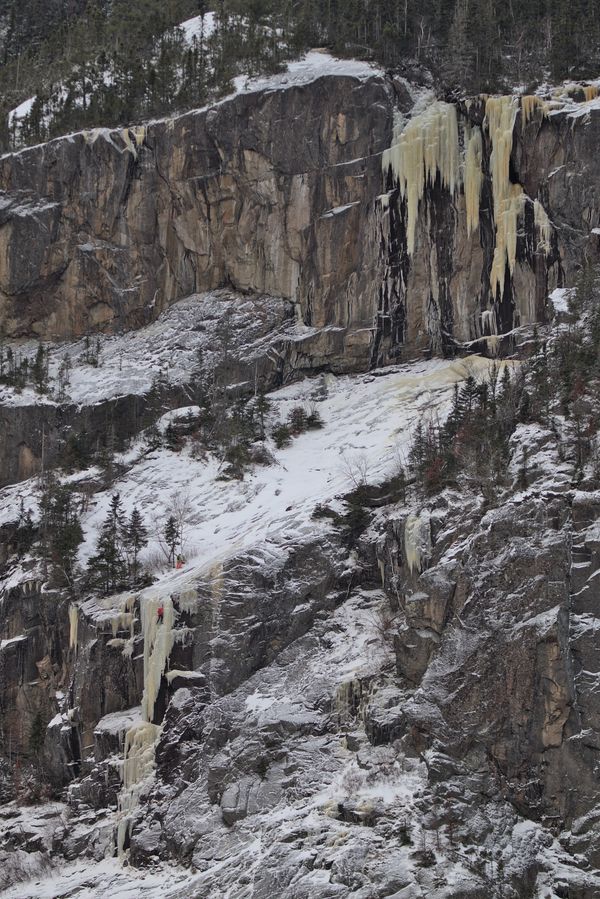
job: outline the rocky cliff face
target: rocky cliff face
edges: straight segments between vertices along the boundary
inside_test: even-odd
[[[363,367],[420,350],[453,352],[462,344],[544,318],[546,291],[574,269],[597,218],[595,199],[598,188],[594,151],[599,110],[573,117],[571,108],[546,112],[539,103],[532,110],[512,98],[495,123],[482,101],[458,108],[452,127],[432,132],[430,114],[416,115],[410,126],[432,155],[425,173],[421,160],[407,174],[413,194],[398,189],[397,173],[381,161],[394,145],[393,126],[418,103],[424,106],[423,92],[364,67],[356,75],[344,74],[343,64],[339,74],[242,93],[212,108],[135,129],[85,131],[0,160],[0,295],[5,333],[64,338],[89,331],[140,327],[182,296],[222,286],[280,296],[296,303],[301,320],[310,327],[342,329],[346,367]],[[496,248],[507,237],[506,218],[512,216],[512,247]],[[456,167],[452,185],[445,181],[443,157]],[[512,187],[521,184],[523,190],[506,206]],[[408,209],[417,193],[417,211]]]
[[[0,658],[1,746],[10,774],[1,783],[6,798],[22,794],[21,763],[30,764],[63,802],[28,811],[9,803],[0,811],[2,887],[23,898],[51,859],[85,860],[48,886],[51,896],[72,895],[91,879],[99,895],[123,888],[153,895],[299,899],[595,897],[600,896],[597,751],[598,496],[593,465],[581,467],[574,433],[594,405],[589,396],[571,423],[559,412],[547,428],[526,420],[513,434],[501,501],[479,483],[465,483],[431,496],[394,478],[418,422],[443,420],[451,408],[454,385],[489,373],[488,359],[404,361],[474,348],[499,355],[535,322],[550,341],[557,337],[545,323],[548,289],[572,277],[583,256],[596,259],[599,177],[593,162],[600,107],[571,103],[553,108],[534,98],[487,98],[456,107],[384,75],[362,70],[238,95],[216,107],[138,129],[76,135],[0,160],[0,299],[7,333],[71,339],[51,350],[51,372],[67,349],[74,359],[68,400],[3,389],[0,506]],[[139,506],[156,531],[173,497],[185,496],[190,559],[181,573],[163,564],[151,586],[108,596],[48,589],[42,565],[17,549],[15,527],[26,498],[36,517],[40,466],[60,465],[65,436],[103,438],[110,429],[119,442],[109,478],[92,467],[67,478],[81,492],[86,562],[114,491]],[[268,436],[243,480],[232,483],[215,448],[156,446],[144,431],[195,413],[208,384],[235,402],[268,391],[270,428],[297,406],[320,410],[323,427],[277,447]],[[98,369],[83,361],[76,335],[96,329],[121,332],[105,338]]]
[[[296,88],[242,94],[213,108],[137,129],[83,133],[1,160],[0,186],[3,190],[2,269],[0,280],[7,332],[57,338],[99,328],[139,327],[179,298],[223,285],[285,297],[300,304],[305,323],[320,326],[370,325],[378,281],[368,243],[352,239],[350,234],[369,233],[370,200],[380,191],[380,154],[389,143],[397,93],[392,82],[378,75],[367,78],[322,78]]]

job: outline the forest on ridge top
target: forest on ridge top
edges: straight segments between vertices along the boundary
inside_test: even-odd
[[[600,3],[596,0],[530,0],[526,5],[504,0],[212,0],[6,0],[0,15],[0,151],[30,144],[81,128],[119,125],[200,106],[230,92],[233,76],[275,72],[289,59],[313,47],[325,47],[335,54],[369,59],[409,75],[424,66],[447,90],[494,92],[519,83],[527,87],[547,79],[582,78],[598,75],[600,56]],[[180,24],[195,16],[205,18],[190,42]],[[27,114],[18,121],[8,113],[28,100]]]

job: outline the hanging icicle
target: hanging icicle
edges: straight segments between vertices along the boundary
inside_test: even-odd
[[[459,153],[457,113],[454,105],[439,101],[432,104],[422,113],[410,121],[402,131],[402,124],[395,126],[393,145],[383,153],[382,165],[385,174],[389,169],[398,184],[401,197],[407,201],[407,248],[410,255],[414,254],[416,230],[420,203],[427,186],[432,186],[438,176],[443,187],[454,195],[459,183]]]
[[[546,102],[541,98],[535,95],[525,95],[521,97],[521,106],[522,122],[524,126],[535,117],[539,112],[543,118],[548,116],[548,107]]]

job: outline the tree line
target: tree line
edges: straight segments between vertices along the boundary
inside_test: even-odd
[[[199,106],[231,90],[233,75],[275,72],[286,59],[314,46],[326,47],[338,54],[371,59],[391,68],[410,69],[415,63],[429,67],[446,86],[472,92],[500,90],[505,82],[596,76],[600,60],[600,23],[597,0],[535,0],[519,5],[507,0],[214,0],[72,0],[33,0],[25,4],[9,0],[0,16],[0,149],[33,143],[77,128],[124,125],[137,120]],[[201,33],[190,45],[176,24],[208,10],[214,11],[215,33]],[[10,129],[6,114],[20,102],[36,96],[28,115]]]

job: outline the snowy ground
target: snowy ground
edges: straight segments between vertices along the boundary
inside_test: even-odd
[[[244,93],[283,89],[305,85],[325,76],[345,76],[365,80],[377,74],[383,74],[380,68],[366,62],[350,59],[340,59],[332,56],[325,51],[313,50],[306,54],[299,60],[288,63],[286,70],[282,73],[265,77],[249,78],[245,76],[238,76],[234,81],[236,93]]]
[[[293,439],[291,446],[280,450],[271,447],[277,460],[274,466],[255,466],[242,482],[219,480],[220,463],[213,455],[204,460],[193,459],[187,449],[178,454],[162,449],[140,457],[109,491],[94,496],[94,506],[83,521],[87,539],[81,554],[82,562],[90,555],[113,493],[119,492],[127,512],[137,506],[148,523],[163,523],[175,498],[185,498],[187,506],[184,553],[190,561],[182,571],[167,572],[151,590],[181,591],[216,563],[255,544],[289,535],[291,540],[313,532],[319,526],[311,516],[317,503],[326,503],[353,489],[352,476],[364,471],[369,482],[382,481],[405,457],[417,422],[437,417],[443,419],[449,408],[455,383],[462,381],[470,369],[478,375],[488,370],[489,362],[479,356],[467,360],[422,362],[362,376],[326,376],[305,380],[270,394],[274,420],[284,420],[292,407],[302,405],[308,410],[314,402],[324,423],[322,430],[310,431]],[[156,540],[147,549],[151,556],[158,548]]]
[[[151,899],[169,896],[177,896],[179,890],[185,885],[191,885],[189,872],[167,868],[154,872],[146,872],[124,867],[117,859],[111,858],[98,863],[87,863],[77,862],[62,868],[51,875],[38,879],[33,879],[1,893],[4,899],[63,899],[76,896],[80,899],[96,899],[109,896],[115,899],[138,899],[142,896]],[[184,891],[182,895],[190,895]]]
[[[164,449],[148,452],[140,438],[122,459],[128,469],[107,491],[95,495],[83,521],[86,537],[81,554],[82,563],[90,555],[113,492],[119,492],[128,511],[137,504],[151,530],[161,526],[176,495],[187,500],[185,550],[188,560],[182,572],[159,566],[159,580],[142,595],[147,599],[184,591],[208,575],[215,563],[246,549],[273,541],[293,544],[324,526],[311,517],[317,503],[335,503],[353,487],[353,478],[365,476],[371,484],[383,480],[405,458],[416,423],[444,417],[451,404],[454,385],[471,373],[483,378],[491,361],[475,356],[467,359],[423,361],[356,376],[319,375],[269,394],[271,424],[284,419],[294,406],[317,407],[323,422],[322,429],[309,431],[293,439],[290,447],[274,451],[275,465],[254,467],[242,481],[219,481],[219,462],[212,455],[203,460],[193,458],[188,448],[179,453]],[[124,897],[252,896],[239,877],[258,877],[263,859],[276,868],[278,848],[296,831],[307,831],[305,843],[337,865],[348,864],[344,822],[333,821],[326,810],[348,794],[348,782],[359,799],[381,805],[393,818],[405,814],[426,783],[423,765],[414,761],[367,782],[356,767],[355,754],[328,748],[331,764],[327,771],[319,771],[315,788],[307,800],[304,786],[298,801],[288,798],[275,811],[256,816],[238,828],[239,850],[196,874],[166,867],[145,873],[124,867],[115,859],[76,864],[5,892],[6,899],[109,896]],[[321,625],[323,636],[308,634],[307,642],[327,638],[326,651],[316,654],[312,643],[292,645],[276,671],[258,672],[230,698],[239,716],[259,732],[282,721],[311,722],[347,682],[385,667],[380,638],[375,639],[377,593],[372,597],[356,594]],[[33,495],[32,482],[0,491],[0,509],[4,519],[29,487]],[[147,341],[150,332],[161,346],[166,332],[164,322],[147,329],[139,347],[132,341],[130,353],[152,358]],[[109,606],[117,607],[123,598],[113,597],[97,606],[94,615],[111,617]],[[412,864],[404,848],[397,848],[397,864],[411,876]],[[366,827],[375,858],[379,859],[382,838]],[[105,366],[117,376],[119,352],[107,352]],[[317,868],[309,878],[311,889],[318,891],[323,869]],[[158,545],[155,533],[146,554],[156,556]],[[454,874],[460,881],[464,873],[461,861],[454,864]],[[325,850],[320,849],[324,829],[332,834]],[[315,760],[309,774],[323,754],[314,738]],[[309,753],[304,737],[295,751]],[[379,764],[378,750],[372,749],[369,757]],[[112,339],[118,347],[128,336]],[[132,378],[136,370],[135,358],[131,364]],[[112,389],[109,376],[103,389]]]
[[[323,429],[309,431],[293,439],[289,447],[278,450],[270,443],[275,465],[252,467],[243,481],[220,480],[221,462],[210,453],[203,459],[194,458],[188,447],[179,453],[163,448],[148,453],[143,437],[119,459],[128,469],[106,492],[95,494],[82,521],[86,537],[79,559],[84,564],[95,549],[96,539],[114,493],[119,492],[126,513],[137,506],[148,525],[151,540],[144,556],[161,559],[159,534],[174,506],[185,505],[184,552],[188,562],[182,571],[169,571],[165,562],[158,566],[160,579],[148,592],[179,592],[196,583],[214,564],[257,543],[288,537],[296,540],[322,526],[311,517],[317,503],[330,503],[353,488],[353,478],[364,476],[371,484],[382,480],[405,461],[416,423],[445,417],[452,399],[454,384],[463,380],[470,370],[478,377],[488,371],[489,360],[476,356],[461,360],[435,360],[419,362],[363,375],[336,377],[328,374],[296,383],[270,394],[272,423],[285,419],[293,406],[317,407],[323,421]],[[106,343],[116,349],[107,353],[100,380],[96,369],[74,373],[73,390],[79,398],[98,399],[95,389],[107,395],[127,377],[128,391],[149,385],[159,354],[151,341],[178,341],[180,356],[172,353],[171,377],[185,375],[185,333],[172,334],[167,316],[145,330],[144,335],[115,337]],[[38,491],[34,479],[0,490],[0,523],[17,519],[20,502],[36,516]],[[121,358],[127,373],[118,370]],[[129,353],[121,350],[131,340]]]
[[[142,394],[148,391],[157,375],[163,374],[171,384],[186,383],[198,365],[199,351],[203,354],[204,363],[210,368],[211,360],[218,360],[220,352],[219,330],[228,319],[233,342],[249,360],[270,342],[280,328],[290,331],[289,317],[290,305],[285,301],[271,297],[245,297],[222,290],[188,297],[175,303],[154,322],[138,330],[120,334],[45,345],[49,353],[49,376],[50,396],[42,396],[29,386],[20,391],[5,385],[0,385],[0,405],[26,405],[57,402],[51,397],[58,390],[58,370],[67,356],[70,364],[70,373],[64,401],[90,405],[108,399],[129,394]],[[30,341],[5,341],[4,353],[10,345],[16,357],[28,358],[32,363],[39,343]],[[87,362],[86,358],[96,355],[98,347],[99,351],[98,367]],[[237,341],[237,333],[244,335]]]

